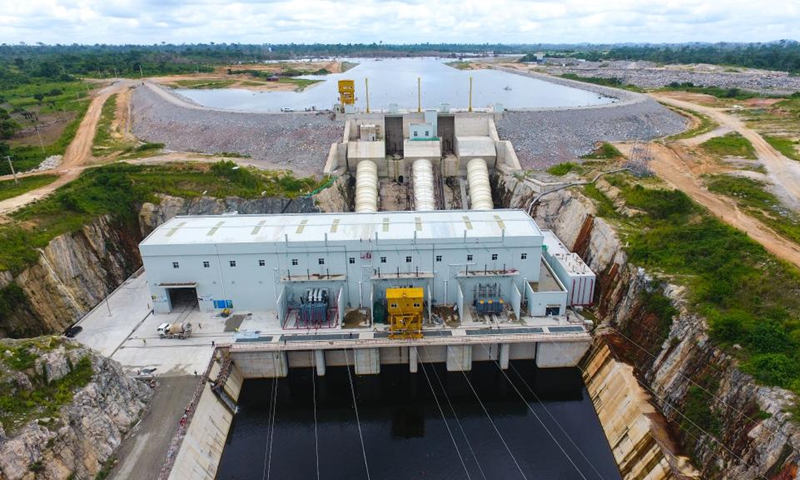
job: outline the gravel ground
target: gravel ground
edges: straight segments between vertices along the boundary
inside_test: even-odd
[[[264,161],[277,165],[309,172],[322,172],[331,144],[342,140],[343,124],[330,119],[330,114],[321,113],[273,114],[228,112],[199,108],[190,108],[167,101],[148,87],[137,87],[132,97],[134,118],[133,132],[137,137],[150,142],[164,143],[167,149],[178,151],[191,151],[211,154],[225,152],[250,155],[254,161]]]
[[[552,109],[536,109],[506,112],[496,124],[500,138],[512,142],[522,168],[545,168],[561,162],[573,160],[577,157],[592,152],[597,141],[648,140],[681,132],[688,127],[687,120],[645,95],[540,75],[514,72],[567,86],[579,88],[617,98],[617,103],[588,107]]]
[[[133,133],[144,140],[164,143],[168,149],[179,151],[193,151],[205,153],[234,152],[250,155],[254,160],[316,173],[322,170],[331,144],[341,140],[343,124],[330,119],[329,114],[271,114],[216,111],[193,105],[182,104],[173,97],[166,97],[151,89],[140,87],[133,93],[134,115]],[[544,168],[592,152],[597,141],[645,140],[676,133],[686,129],[686,120],[644,95],[544,76],[546,80],[619,98],[618,103],[592,107],[529,110],[508,112],[496,123],[500,139],[512,141],[522,168]]]
[[[800,91],[800,77],[792,76],[785,72],[750,69],[735,67],[725,67],[710,65],[687,65],[663,67],[651,62],[637,62],[616,61],[612,62],[584,62],[571,66],[550,66],[542,67],[542,71],[555,75],[570,73],[588,77],[618,78],[625,83],[645,88],[661,88],[673,82],[683,83],[688,82],[701,86],[715,86],[723,88],[739,88],[767,94],[789,94]]]

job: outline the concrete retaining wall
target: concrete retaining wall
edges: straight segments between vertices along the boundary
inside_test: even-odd
[[[211,390],[211,382],[206,382],[203,392],[195,408],[195,412],[182,443],[169,478],[171,480],[214,480],[217,470],[233,418],[233,414]],[[234,402],[238,399],[244,379],[241,373],[234,367],[224,388],[225,392]],[[219,364],[215,364],[211,370],[209,378],[216,378],[220,368]]]

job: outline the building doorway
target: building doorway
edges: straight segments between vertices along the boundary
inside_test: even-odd
[[[199,309],[199,303],[196,288],[194,287],[171,287],[167,289],[169,301],[170,312],[176,311],[178,312],[182,312]]]

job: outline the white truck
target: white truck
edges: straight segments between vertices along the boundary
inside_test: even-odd
[[[173,338],[184,339],[189,337],[192,332],[192,327],[191,323],[185,322],[180,323],[162,323],[157,329],[158,332],[161,338]]]

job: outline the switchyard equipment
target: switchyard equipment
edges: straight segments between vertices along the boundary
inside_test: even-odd
[[[415,339],[422,338],[422,322],[423,314],[424,292],[423,288],[388,288],[386,291],[386,296],[388,307],[390,339]]]
[[[500,295],[500,287],[498,284],[486,285],[479,285],[476,286],[474,305],[478,314],[487,315],[498,315],[503,313],[505,308],[505,302]]]
[[[304,327],[318,327],[328,320],[329,308],[329,301],[327,289],[308,289],[302,297],[299,309],[300,321],[300,325]]]

